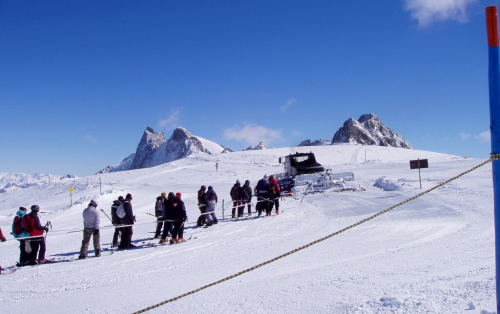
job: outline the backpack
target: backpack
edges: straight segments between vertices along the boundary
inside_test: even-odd
[[[238,186],[233,186],[230,192],[230,194],[233,200],[234,199],[239,199],[241,198],[240,194],[241,195],[240,189],[242,189]]]
[[[273,184],[273,185],[270,186],[268,192],[269,190],[269,198],[275,198],[279,196],[279,193],[276,187],[277,186]]]
[[[155,204],[155,213],[157,217],[162,216],[163,204],[163,199],[157,199],[156,203]]]
[[[17,235],[19,235],[27,231],[24,227],[22,223],[22,219],[20,215],[18,215],[14,217],[13,226],[13,232]]]
[[[126,215],[123,204],[124,203],[120,204],[118,208],[117,209],[116,213],[119,218],[124,218]]]
[[[33,218],[32,218],[30,214],[27,214],[23,216],[22,220],[22,224],[25,230],[29,232],[30,233],[32,232],[35,226],[35,222]]]

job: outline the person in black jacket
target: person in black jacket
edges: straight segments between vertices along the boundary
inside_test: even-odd
[[[126,215],[122,218],[120,218],[120,224],[127,226],[121,227],[122,231],[122,235],[120,244],[118,248],[126,249],[131,247],[135,247],[135,245],[131,244],[131,240],[133,232],[133,229],[131,225],[133,225],[135,221],[135,215],[134,217],[131,203],[132,199],[131,193],[127,194],[124,202],[123,203],[123,207]]]
[[[120,226],[119,228],[120,223],[120,219],[117,214],[116,212],[118,207],[124,202],[124,200],[123,196],[119,196],[117,200],[113,201],[113,205],[111,207],[111,212],[112,224],[115,225],[115,230],[113,236],[112,247],[118,247],[118,238],[120,234],[121,233],[122,233]]]
[[[166,198],[166,192],[162,192],[160,196],[156,198],[155,207],[155,215],[157,218],[157,227],[156,227],[154,239],[156,239],[160,237],[162,225],[166,225],[163,220],[162,214],[163,208],[163,203],[165,202]]]
[[[172,191],[168,196],[167,200],[164,205],[163,217],[169,221],[169,227],[172,222],[173,224],[172,239],[170,240],[170,244],[173,244],[177,242],[184,242],[183,234],[185,221],[187,221],[187,216],[185,208],[184,202],[180,199],[181,193],[177,193],[177,198]],[[168,227],[164,229],[160,243],[167,242],[167,230],[170,228]]]

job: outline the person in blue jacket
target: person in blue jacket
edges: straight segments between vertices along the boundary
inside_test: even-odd
[[[26,250],[26,245],[30,245],[22,238],[29,237],[29,231],[25,230],[22,224],[22,219],[27,213],[27,208],[21,206],[17,212],[12,224],[12,234],[14,238],[18,239],[20,246],[20,252],[19,265],[24,266],[29,264],[29,256]]]

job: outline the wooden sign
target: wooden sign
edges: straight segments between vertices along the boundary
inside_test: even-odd
[[[426,159],[421,159],[423,160],[417,159],[419,160],[410,160],[410,169],[415,169],[428,168],[428,160]]]

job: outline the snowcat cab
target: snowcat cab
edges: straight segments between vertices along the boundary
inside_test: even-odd
[[[279,162],[284,164],[285,173],[275,175],[281,191],[284,196],[296,193],[302,193],[306,194],[310,193],[321,192],[331,189],[334,191],[359,190],[365,190],[354,181],[354,175],[352,172],[338,173],[333,174],[330,169],[325,170],[323,166],[317,162],[314,153],[298,153],[278,158]]]
[[[312,173],[321,172],[325,171],[323,166],[316,161],[315,156],[312,152],[308,153],[300,153],[292,154],[285,156],[283,162],[285,171],[285,175],[290,177],[295,175]],[[280,163],[282,163],[282,159],[280,156]]]

